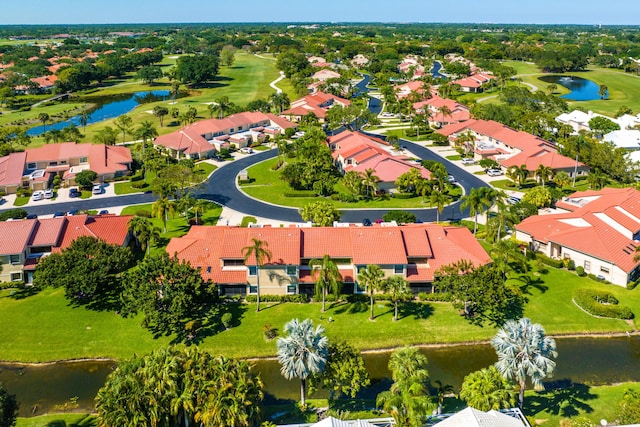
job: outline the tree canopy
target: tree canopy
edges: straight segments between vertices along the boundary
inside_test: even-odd
[[[219,60],[217,55],[207,54],[209,55],[181,56],[176,63],[176,70],[175,74],[177,79],[184,84],[189,84],[195,86],[200,85],[215,78],[218,73]]]

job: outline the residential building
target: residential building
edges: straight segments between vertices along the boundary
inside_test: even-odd
[[[398,275],[407,279],[414,293],[431,291],[435,272],[442,266],[463,259],[468,260],[477,266],[490,263],[491,259],[466,227],[444,226],[432,224],[412,224],[403,226],[369,226],[330,227],[244,228],[224,226],[193,226],[186,236],[171,239],[166,249],[169,254],[189,263],[200,270],[203,278],[218,284],[222,295],[244,295],[257,293],[257,278],[258,270],[252,257],[245,262],[242,249],[252,244],[252,239],[263,241],[272,255],[259,270],[260,292],[264,294],[314,294],[315,277],[309,266],[309,261],[329,255],[338,266],[343,282],[342,293],[360,293],[365,291],[357,282],[357,274],[369,264],[379,265],[387,276]]]
[[[358,54],[353,57],[350,62],[353,67],[358,68],[364,68],[369,63],[369,59],[365,56],[361,54]]]
[[[413,104],[413,109],[419,114],[427,114],[429,123],[434,126],[440,128],[448,124],[464,122],[471,118],[471,114],[468,107],[453,100],[435,95],[430,98]],[[443,111],[444,107],[450,111],[446,115]]]
[[[599,191],[590,191],[577,192],[556,203],[560,213],[529,217],[516,226],[516,237],[520,240],[529,243],[531,248],[553,258],[573,260],[576,266],[582,266],[586,273],[591,273],[617,285],[624,286],[640,277],[640,262],[634,259],[637,254],[636,249],[640,244],[640,192],[633,188],[606,188]]]
[[[398,65],[398,69],[402,74],[409,75],[412,80],[414,80],[423,77],[425,73],[425,67],[422,65],[417,57],[411,55],[404,58],[400,64]]]
[[[213,157],[221,148],[243,148],[263,141],[269,136],[274,136],[284,132],[288,128],[295,128],[296,125],[284,119],[270,113],[254,112],[242,112],[220,119],[209,119],[196,122],[185,127],[178,131],[157,137],[154,141],[153,145],[165,147],[171,157],[196,159]]]
[[[612,143],[617,148],[622,148],[629,152],[628,156],[631,161],[636,162],[640,162],[640,130],[632,129],[622,129],[607,133],[603,137],[603,141]]]
[[[570,177],[587,175],[589,170],[587,166],[580,162],[559,154],[554,144],[541,138],[522,131],[518,131],[498,122],[487,120],[471,119],[467,121],[448,125],[437,132],[446,135],[453,144],[461,136],[467,134],[473,137],[473,149],[474,155],[480,158],[489,158],[495,160],[504,168],[525,165],[531,177],[535,177],[535,170],[541,165],[548,166],[555,172],[564,171],[568,173]]]
[[[518,408],[498,411],[492,410],[486,412],[475,409],[471,407],[468,407],[463,410],[454,414],[440,416],[445,420],[434,423],[428,422],[427,425],[441,427],[531,427],[526,418]]]
[[[494,77],[493,75],[483,72],[479,72],[471,74],[467,77],[456,80],[449,84],[458,85],[460,89],[460,91],[464,92],[479,93],[483,91],[486,86]]]
[[[8,194],[15,193],[18,188],[29,188],[33,190],[43,190],[49,188],[54,176],[59,175],[66,186],[74,185],[76,174],[84,170],[91,170],[97,173],[97,181],[103,182],[131,173],[132,157],[129,149],[121,146],[110,146],[103,144],[95,144],[67,142],[56,144],[50,144],[37,148],[29,148],[22,152],[16,152],[0,158],[0,190]]]
[[[424,82],[416,80],[394,86],[395,93],[398,100],[408,97],[412,94],[416,94],[423,99],[432,95],[435,89],[433,89],[431,94],[426,93]]]
[[[328,144],[332,151],[332,155],[338,167],[342,173],[353,171],[365,174],[370,168],[379,179],[377,184],[379,190],[389,191],[395,188],[395,181],[402,175],[412,169],[418,170],[423,178],[430,179],[429,171],[417,163],[408,161],[405,156],[394,156],[391,152],[391,148],[387,142],[381,139],[368,136],[358,132],[344,131],[328,138]]]
[[[33,272],[36,268],[40,258],[67,248],[76,238],[83,236],[92,236],[103,240],[110,244],[125,246],[129,243],[128,223],[132,216],[101,215],[97,216],[80,215],[47,219],[19,220],[0,222],[0,233],[3,237],[0,241],[0,281],[23,281],[30,284],[33,279]]]
[[[296,100],[291,103],[290,108],[282,112],[281,116],[293,122],[299,122],[303,116],[311,114],[315,115],[318,119],[320,123],[324,123],[327,111],[334,106],[339,105],[337,106],[345,107],[349,106],[351,102],[337,96],[318,91],[314,93]]]

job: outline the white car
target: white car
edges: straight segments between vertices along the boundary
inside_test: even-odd
[[[93,194],[101,194],[102,192],[102,186],[97,184],[93,186],[92,191]]]
[[[45,199],[49,199],[53,198],[54,193],[52,189],[48,189],[44,191],[43,196]]]
[[[34,191],[32,195],[32,200],[34,201],[38,201],[43,199],[44,197],[44,192],[42,191]]]
[[[490,169],[487,171],[487,175],[492,177],[504,175],[504,172],[500,169]]]
[[[475,159],[471,158],[463,158],[462,160],[462,164],[465,165],[475,165],[477,163]]]
[[[251,154],[253,153],[253,149],[250,147],[243,147],[245,148],[241,148],[240,151],[245,154]]]

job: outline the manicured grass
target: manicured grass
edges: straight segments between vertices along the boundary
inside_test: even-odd
[[[620,70],[610,69],[593,66],[589,66],[587,71],[577,72],[568,72],[563,74],[580,77],[591,80],[599,85],[607,85],[609,92],[609,99],[588,101],[569,101],[570,108],[580,107],[592,111],[610,116],[614,115],[621,106],[628,106],[635,112],[640,111],[640,76],[624,72]],[[506,61],[505,65],[516,68],[522,81],[537,86],[539,90],[547,91],[548,83],[542,81],[537,78],[551,73],[542,73],[538,67],[534,65],[515,61]],[[569,92],[558,84],[558,95]]]
[[[116,195],[130,194],[148,191],[152,182],[155,178],[155,174],[151,172],[148,172],[146,178],[146,183],[147,185],[142,188],[135,188],[131,185],[139,183],[142,181],[128,181],[116,182],[114,185],[114,190]],[[204,181],[218,166],[205,162],[199,162],[194,166],[194,170]]]
[[[31,197],[16,197],[13,204],[15,206],[23,206],[27,204],[29,202],[30,198]]]
[[[98,421],[95,415],[75,413],[60,413],[58,414],[44,415],[35,417],[25,418],[18,418],[15,427],[94,427],[98,427]]]
[[[275,343],[264,341],[262,328],[268,323],[279,329],[292,318],[309,318],[324,326],[330,339],[345,339],[360,349],[381,349],[413,344],[451,343],[489,340],[495,333],[495,328],[489,325],[482,327],[471,325],[448,303],[409,304],[403,308],[400,321],[392,322],[393,309],[387,302],[377,302],[375,309],[376,321],[368,321],[368,303],[345,303],[329,304],[327,312],[320,313],[320,303],[300,304],[262,304],[263,309],[256,314],[254,304],[237,304],[229,307],[238,326],[204,339],[201,345],[205,348],[232,357],[258,357],[275,355]],[[168,343],[168,338],[153,339],[149,332],[140,327],[140,318],[124,319],[112,312],[100,312],[69,306],[62,289],[47,289],[37,294],[21,299],[11,298],[8,291],[0,292],[0,324],[6,325],[0,330],[0,341],[12,344],[0,347],[0,360],[38,361],[88,357],[127,357],[135,352],[139,354]],[[580,310],[571,300],[577,288],[605,289],[614,294],[621,304],[629,306],[636,314],[640,313],[640,291],[599,283],[587,278],[580,278],[575,273],[550,268],[548,274],[530,275],[530,285],[524,290],[529,300],[523,313],[543,326],[550,335],[586,333],[623,333],[635,328],[622,320],[596,318]],[[169,224],[169,233],[163,237],[175,236],[185,231],[185,221],[183,217]],[[144,207],[130,207],[133,212]]]
[[[37,126],[42,125],[42,122],[38,119],[38,115],[44,112],[48,114],[52,119],[46,124],[48,125],[53,121],[61,121],[66,117],[70,117],[77,114],[87,107],[87,104],[80,102],[72,102],[68,103],[58,103],[51,105],[41,105],[26,111],[13,110],[6,108],[1,108],[0,122],[0,126],[13,125],[26,126],[24,125]],[[41,98],[44,100],[53,95]]]
[[[372,208],[428,208],[431,204],[422,202],[422,197],[414,197],[409,199],[385,198],[377,198],[373,200],[363,200],[352,203],[343,202],[320,197],[287,197],[286,194],[306,193],[292,190],[287,183],[279,178],[280,172],[271,169],[277,162],[276,158],[256,164],[248,169],[248,176],[254,180],[251,184],[243,185],[242,190],[252,197],[272,203],[284,206],[297,207],[302,207],[311,202],[319,200],[327,200],[339,209]],[[451,190],[450,195],[454,197],[459,197],[457,186]],[[336,188],[339,192],[341,188],[339,183]]]

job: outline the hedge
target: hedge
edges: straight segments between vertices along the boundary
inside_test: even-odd
[[[317,195],[316,191],[310,190],[306,190],[308,191],[302,191],[294,193],[283,193],[284,197],[294,198],[309,197],[316,197]]]
[[[293,295],[260,295],[260,302],[284,302],[301,303],[305,303],[309,302],[309,297],[305,294],[297,294]],[[257,295],[247,295],[244,299],[248,302],[253,303],[257,301]]]
[[[397,199],[410,199],[415,197],[417,196],[413,193],[405,193],[395,192],[397,193],[392,193],[393,197]]]
[[[548,257],[547,256],[543,254],[537,253],[536,255],[536,259],[538,259],[543,263],[552,267],[557,268],[563,268],[565,267],[564,262],[563,260],[555,259]]]
[[[5,221],[11,218],[12,219],[21,219],[26,218],[27,215],[27,211],[23,209],[10,209],[0,213],[0,221]]]
[[[574,295],[574,301],[577,305],[590,314],[601,317],[620,319],[633,319],[634,315],[629,307],[618,305],[618,301],[611,293],[589,289],[578,289]]]

